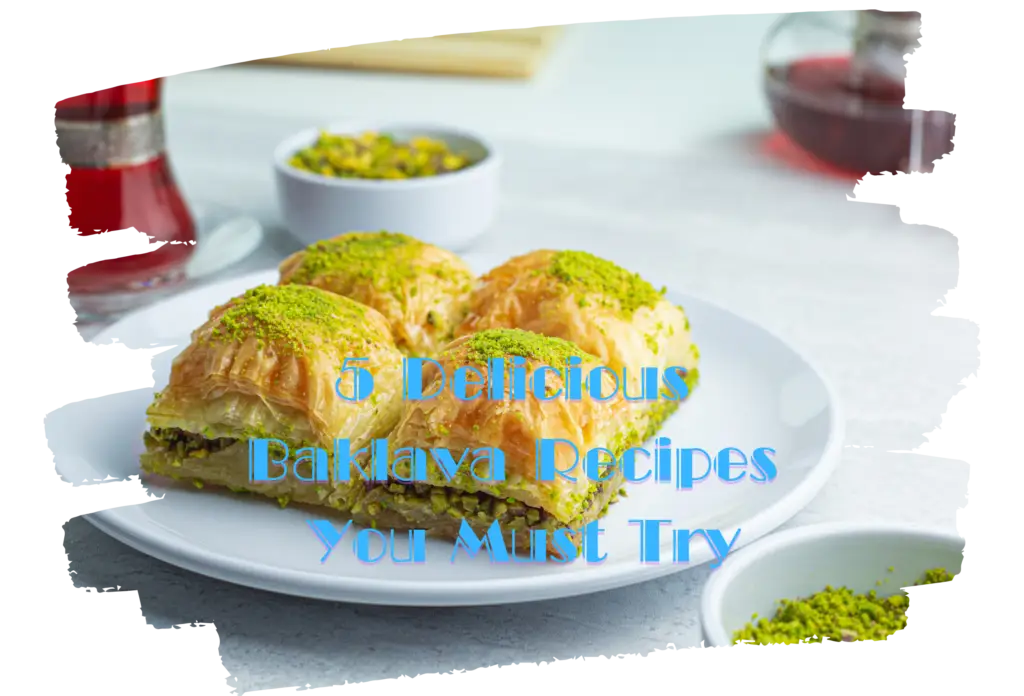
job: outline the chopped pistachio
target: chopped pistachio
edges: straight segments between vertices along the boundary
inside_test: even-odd
[[[424,255],[425,243],[403,234],[385,231],[372,232],[351,232],[309,245],[301,254],[298,267],[288,279],[287,283],[308,284],[326,277],[351,282],[369,282],[380,291],[389,293],[404,300],[406,295],[415,296],[419,293],[415,282],[426,272],[444,282],[453,289],[460,289],[472,281],[472,272],[454,257],[442,255],[437,257]],[[330,287],[332,291],[347,295],[348,291]],[[439,321],[437,315],[431,311],[434,324]]]
[[[553,255],[548,272],[572,290],[577,297],[594,296],[601,299],[606,306],[613,307],[630,318],[640,307],[654,307],[661,299],[662,294],[636,273],[631,273],[612,262],[583,251],[560,251]]]
[[[649,334],[645,334],[644,337],[647,347],[651,350],[654,355],[658,355],[659,345],[656,336]]]
[[[325,338],[343,339],[337,343],[343,348],[352,342],[383,341],[387,338],[380,332],[366,328],[365,313],[368,308],[350,299],[314,287],[302,285],[263,286],[251,289],[227,303],[220,314],[210,335],[211,340],[241,341],[255,336],[261,348],[272,341],[278,349],[297,353],[309,351]]]
[[[431,507],[434,513],[438,514],[446,510],[449,506],[445,492],[441,489],[432,491],[430,498]]]
[[[365,132],[357,136],[322,132],[315,143],[298,151],[290,158],[289,163],[294,168],[319,174],[326,177],[389,180],[435,176],[464,169],[473,163],[467,155],[452,152],[444,141],[426,137],[415,137],[406,142],[398,142],[390,135]]]
[[[734,642],[751,642],[758,644],[821,642],[825,639],[846,642],[862,640],[883,640],[906,626],[909,597],[904,593],[880,598],[874,589],[864,594],[856,594],[848,588],[827,586],[824,590],[809,597],[795,600],[782,599],[773,619],[759,619],[757,614],[752,615],[751,623],[733,634]],[[951,581],[954,576],[941,567],[927,571],[917,585]],[[893,566],[887,570],[893,572]]]
[[[473,334],[468,341],[468,358],[472,361],[483,364],[492,359],[515,356],[539,361],[546,365],[564,364],[571,357],[579,357],[583,359],[595,359],[572,342],[519,329],[503,329],[489,329]]]

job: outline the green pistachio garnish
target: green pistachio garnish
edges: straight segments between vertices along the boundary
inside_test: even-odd
[[[370,179],[403,179],[434,176],[464,169],[472,163],[466,155],[452,152],[445,142],[427,137],[415,137],[406,142],[398,142],[390,135],[365,132],[357,136],[332,134],[322,131],[317,141],[312,145],[296,152],[289,161],[291,167],[328,177]]]
[[[389,293],[404,305],[407,297],[417,297],[420,280],[424,272],[444,282],[452,289],[462,289],[474,277],[468,269],[441,259],[425,262],[423,251],[425,243],[404,234],[385,231],[373,232],[350,232],[331,239],[317,242],[307,247],[303,252],[299,266],[288,280],[289,284],[307,285],[319,279],[330,278],[341,283],[341,288],[331,287],[334,291],[345,295],[351,288],[346,289],[345,284],[370,284],[382,293]],[[434,326],[440,318],[431,310],[426,320]]]
[[[757,613],[752,616],[751,623],[733,635],[734,642],[751,641],[756,644],[820,642],[827,638],[834,641],[883,640],[906,626],[909,597],[904,593],[880,598],[873,589],[865,594],[856,594],[847,587],[834,588],[828,586],[822,591],[804,599],[780,601],[778,610],[772,619],[758,619]],[[954,576],[941,567],[927,571],[917,585],[949,582]]]
[[[389,275],[396,269],[387,266],[398,266],[403,281],[410,273],[411,269],[406,268],[408,262],[418,257],[423,243],[407,235],[385,231],[373,232],[352,232],[327,240],[323,240],[308,246],[304,251],[301,264],[292,278],[292,282],[305,283],[320,276],[338,274],[352,277],[375,278],[379,275]]]
[[[269,286],[264,285],[248,290],[245,294],[230,301],[210,335],[212,340],[242,341],[255,336],[261,348],[273,341],[278,349],[298,353],[307,351],[320,345],[325,339],[335,339],[328,344],[340,348],[351,347],[352,343],[381,341],[386,338],[374,330],[366,328],[365,315],[368,308],[352,300],[314,287],[301,285]]]
[[[592,295],[600,298],[606,307],[618,309],[628,319],[641,307],[654,307],[661,299],[663,294],[637,274],[625,270],[612,262],[582,251],[560,251],[553,255],[548,272],[563,283],[575,293],[577,297]]]
[[[558,338],[549,337],[519,329],[488,329],[472,335],[468,342],[468,357],[471,361],[483,364],[492,359],[515,357],[536,360],[546,365],[557,366],[565,364],[570,357],[579,357],[585,361],[597,359],[583,351],[574,343]]]

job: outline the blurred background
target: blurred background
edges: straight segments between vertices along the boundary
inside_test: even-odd
[[[522,251],[523,235],[565,247],[585,247],[643,268],[642,246],[620,246],[640,226],[658,244],[681,252],[675,269],[696,282],[701,273],[686,274],[701,248],[749,247],[761,240],[783,240],[807,227],[847,234],[859,229],[913,225],[898,202],[865,203],[858,188],[867,174],[929,173],[906,163],[912,153],[910,109],[906,102],[909,67],[882,66],[883,50],[862,51],[863,23],[856,9],[768,10],[697,10],[685,17],[567,17],[564,25],[540,25],[359,43],[320,49],[284,48],[267,57],[227,56],[224,66],[194,66],[162,78],[163,121],[171,169],[188,205],[217,207],[256,221],[263,230],[235,229],[212,247],[203,244],[222,219],[198,221],[201,255],[193,280],[208,280],[273,265],[298,245],[284,228],[271,165],[272,148],[297,131],[340,123],[407,122],[478,131],[497,145],[505,159],[497,221],[481,232],[473,250],[504,257]],[[914,53],[916,38],[904,27],[897,32],[904,54]],[[808,250],[829,240],[827,231],[801,240]],[[875,20],[871,37],[885,36],[893,31]],[[668,270],[654,265],[649,270],[657,276]],[[948,136],[948,127],[928,132]]]
[[[783,13],[782,9],[699,11],[688,17],[585,17],[562,26],[539,26],[468,34],[381,41],[319,50],[275,49],[275,57],[168,76],[165,94],[169,146],[183,186],[190,192],[215,191],[219,197],[255,213],[269,224],[277,222],[272,190],[269,151],[286,135],[304,127],[346,120],[395,120],[439,123],[473,129],[497,141],[510,160],[504,192],[507,208],[525,198],[535,207],[556,201],[563,208],[600,185],[600,200],[634,210],[646,206],[649,220],[669,206],[686,212],[690,225],[735,214],[737,227],[752,222],[816,220],[834,205],[864,205],[849,194],[863,178],[858,171],[842,177],[776,136],[765,88],[766,40]],[[837,51],[812,37],[805,42],[808,51]],[[743,211],[726,204],[739,194],[744,198]],[[487,245],[502,245],[502,233],[487,237]],[[599,226],[590,232],[600,236],[607,231]],[[797,27],[798,39],[810,33]]]

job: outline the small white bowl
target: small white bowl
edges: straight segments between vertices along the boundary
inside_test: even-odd
[[[501,158],[494,146],[480,136],[463,130],[436,126],[398,123],[343,123],[321,128],[312,128],[288,137],[275,148],[274,164],[279,202],[285,223],[292,234],[306,245],[352,231],[388,231],[402,233],[453,251],[463,251],[492,224],[497,208]],[[421,136],[442,140],[454,151],[468,156],[473,163],[461,170],[435,176],[397,180],[374,180],[325,177],[291,167],[288,161],[297,151],[314,143],[322,132],[356,135],[366,131],[388,133],[400,140]]]
[[[914,527],[855,523],[813,525],[797,528],[766,537],[737,552],[716,569],[704,589],[701,602],[701,625],[706,646],[717,647],[733,645],[732,636],[750,622],[753,614],[770,619],[776,612],[779,600],[804,598],[823,590],[827,586],[845,586],[858,593],[876,590],[879,596],[888,596],[917,583],[928,569],[940,567],[955,575],[960,572],[963,556],[964,540],[956,535]]]

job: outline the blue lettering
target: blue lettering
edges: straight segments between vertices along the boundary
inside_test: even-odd
[[[600,521],[596,520],[585,525],[582,531],[583,537],[583,554],[587,563],[600,563],[607,559],[607,553],[601,554],[599,546],[600,538],[604,531],[599,525]]]
[[[575,469],[579,461],[579,452],[574,443],[568,440],[542,438],[536,442],[535,458],[536,464],[536,481],[554,481],[556,473],[564,479],[573,482],[577,481],[575,477],[566,475]],[[556,468],[555,445],[559,443],[567,445],[573,449],[573,464],[563,471]]]
[[[641,453],[650,458],[650,454],[647,450],[637,447],[626,450],[621,457],[624,480],[628,483],[638,483],[648,479],[652,476],[652,472],[648,471],[642,478],[636,478],[636,453]]]
[[[321,559],[321,563],[325,562],[333,550],[340,542],[351,525],[351,521],[347,522],[339,533],[329,520],[312,520],[307,523],[327,549],[327,551]]]
[[[387,542],[386,537],[376,529],[366,528],[358,532],[353,543],[355,554],[360,561],[367,564],[374,564],[380,561],[387,553]],[[370,538],[375,536],[380,538],[382,546],[380,552],[376,557],[371,558],[370,553]]]
[[[760,475],[751,474],[750,479],[756,483],[769,482],[773,481],[777,475],[777,469],[775,464],[772,459],[776,453],[774,449],[762,447],[754,450],[751,456],[751,462]]]
[[[613,452],[605,448],[598,447],[590,450],[584,455],[584,470],[585,474],[590,481],[597,482],[608,480],[614,476],[617,467],[617,463]],[[607,453],[611,459],[611,462],[601,462],[600,453]],[[602,466],[608,467],[606,473],[602,477],[601,470]]]
[[[396,458],[393,464],[393,472],[394,478],[405,483],[420,482],[428,481],[426,458],[426,453],[423,449],[408,447],[404,447],[396,450]],[[409,459],[409,478],[404,478],[399,472],[405,470],[405,467],[399,468],[398,463]]]
[[[307,447],[300,449],[297,453],[299,456],[293,465],[293,469],[296,479],[305,482],[329,482],[329,477],[328,472],[329,466],[328,455],[327,451],[320,448]],[[310,464],[310,477],[303,476],[300,466],[305,460],[309,460]]]
[[[454,564],[459,548],[464,548],[470,557],[475,557],[482,547],[487,548],[492,563],[509,563],[509,558],[500,527],[497,520],[492,523],[483,537],[479,539],[464,518],[461,523],[451,560]]]
[[[666,398],[670,400],[677,401],[685,400],[688,395],[689,389],[684,378],[687,373],[687,369],[680,367],[672,367],[665,370],[663,374],[663,381],[667,390]]]
[[[289,450],[287,444],[280,440],[275,439],[255,438],[249,440],[249,475],[250,481],[259,482],[279,481],[287,475],[288,469],[288,454]],[[284,449],[284,456],[280,459],[270,459],[269,445],[272,441]],[[269,469],[270,464],[282,466],[281,474],[275,477],[270,476]]]
[[[405,358],[403,362],[403,400],[418,401],[430,400],[436,397],[445,387],[445,374],[442,367],[437,361],[427,358]],[[422,366],[424,362],[429,362],[437,367],[441,385],[433,394],[424,395],[422,391],[423,385],[423,370]]]
[[[713,462],[711,456],[706,452],[699,448],[682,448],[676,452],[677,468],[677,477],[676,486],[677,490],[688,490],[692,489],[694,482],[698,482],[703,480],[709,476],[713,467]],[[707,461],[707,469],[700,477],[694,477],[694,453],[703,454]]]
[[[732,466],[736,466],[742,468],[747,465],[747,459],[745,453],[738,449],[730,446],[719,451],[716,461],[716,467],[719,478],[728,483],[734,483],[743,479],[746,475],[746,471],[741,471],[738,477],[732,478],[730,475]],[[732,455],[735,451],[742,459],[742,461],[732,462]]]
[[[469,396],[467,392],[467,386],[483,386],[486,382],[483,374],[478,370],[471,366],[464,366],[456,370],[452,382],[452,390],[455,397],[461,401],[471,401],[477,399],[482,394],[482,390],[476,391],[473,396]],[[471,372],[477,377],[479,381],[469,381],[466,373]]]
[[[407,558],[396,558],[395,553],[395,531],[391,529],[391,557],[393,562],[398,563],[416,563],[425,563],[426,533],[423,529],[408,530],[409,544],[409,553]]]
[[[640,520],[630,519],[629,525],[640,525],[640,559],[641,563],[650,564],[656,564],[660,563],[660,527],[666,525],[671,525],[671,520]]]
[[[560,371],[553,367],[545,365],[537,368],[533,374],[533,392],[535,397],[541,401],[550,401],[556,399],[562,394],[563,390],[560,388],[552,394],[548,395],[547,390],[545,372],[550,371],[561,376]]]

